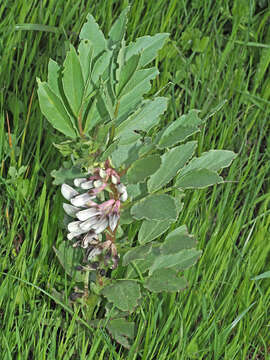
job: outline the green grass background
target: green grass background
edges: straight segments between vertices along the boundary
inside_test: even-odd
[[[161,75],[153,83],[153,92],[162,89],[161,93],[171,99],[167,114],[163,119],[165,123],[193,108],[200,109],[202,118],[209,117],[201,133],[195,137],[199,140],[198,154],[212,148],[233,150],[239,154],[229,169],[223,172],[227,183],[207,190],[188,191],[178,224],[187,224],[189,231],[195,234],[203,254],[198,264],[186,272],[190,288],[179,294],[151,295],[142,303],[139,314],[133,318],[137,323],[136,338],[129,351],[117,346],[102,329],[94,332],[78,322],[78,313],[71,314],[51,297],[53,287],[64,290],[67,295],[73,285],[65,276],[52,249],[66,235],[61,227],[62,199],[58,188],[52,185],[50,172],[61,165],[61,157],[52,143],[61,140],[41,114],[37,97],[36,76],[46,79],[48,58],[62,62],[69,42],[78,44],[78,34],[88,12],[92,13],[106,33],[128,1],[52,0],[11,1],[3,0],[0,5],[0,88],[0,205],[0,356],[1,360],[28,359],[68,360],[113,359],[229,359],[270,359],[270,279],[252,280],[254,276],[270,270],[270,238],[269,234],[270,214],[270,134],[269,130],[270,94],[269,68],[270,60],[270,9],[266,0],[207,0],[130,0],[131,7],[127,35],[129,41],[139,36],[161,32],[171,32],[171,39],[159,54],[157,62]],[[38,24],[47,25],[46,31],[35,31],[30,27],[15,27],[21,24]],[[205,37],[210,37],[206,49],[194,49],[195,43]]]

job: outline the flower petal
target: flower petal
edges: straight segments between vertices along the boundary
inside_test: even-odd
[[[91,208],[77,212],[76,215],[76,216],[80,221],[84,221],[92,217],[100,214],[100,212],[97,208],[93,207]]]
[[[80,186],[82,189],[88,190],[94,187],[93,185],[93,181],[91,179],[90,181],[86,181],[81,183]]]
[[[87,181],[87,178],[77,178],[75,179],[74,180],[74,184],[76,187],[80,187],[80,186],[83,182]]]
[[[79,225],[82,223],[79,221],[75,221],[68,224],[68,230],[71,232],[78,232],[82,230]]]
[[[96,217],[91,217],[91,218],[83,222],[80,222],[80,229],[84,231],[89,231],[93,226],[94,225],[99,222],[99,219]]]
[[[117,189],[120,194],[121,194],[126,191],[126,186],[122,183],[121,183],[117,185]]]
[[[123,202],[127,200],[128,196],[127,191],[126,191],[122,193],[120,197],[120,200]]]
[[[80,210],[80,208],[73,206],[69,204],[63,203],[63,208],[66,213],[67,214],[72,217],[75,217],[76,213]]]
[[[98,234],[102,232],[106,229],[108,225],[108,221],[107,217],[103,217],[105,218],[101,218],[99,222],[94,225],[93,224],[93,229],[94,229],[96,234]]]
[[[111,214],[109,216],[109,225],[112,231],[114,231],[117,225],[119,218],[119,216],[115,213]]]
[[[93,198],[93,197],[88,194],[89,193],[83,193],[85,194],[81,194],[77,196],[76,196],[70,200],[71,204],[75,205],[73,206],[77,206],[79,207],[84,206],[87,202]]]
[[[71,240],[75,237],[77,237],[84,233],[85,233],[85,232],[81,230],[81,231],[67,233],[69,234],[67,236],[68,240]]]
[[[61,192],[64,198],[68,200],[69,200],[75,196],[79,194],[79,193],[70,186],[66,184],[62,184],[61,188]]]

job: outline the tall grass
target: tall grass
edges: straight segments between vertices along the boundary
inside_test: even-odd
[[[14,2],[3,1],[0,5],[0,55],[1,59],[0,182],[1,215],[0,220],[0,325],[1,329],[0,344],[1,360],[47,359],[45,360],[96,359],[270,359],[269,311],[270,301],[270,279],[252,280],[256,275],[269,270],[270,238],[269,234],[270,214],[270,160],[269,122],[270,100],[269,74],[270,52],[270,12],[265,1],[241,1],[135,0],[131,2],[130,20],[128,26],[128,40],[147,34],[170,31],[171,39],[159,54],[158,63],[160,74],[153,84],[154,88],[170,98],[169,111],[162,121],[167,122],[192,108],[200,109],[202,118],[208,118],[202,132],[196,137],[199,141],[198,154],[213,148],[233,149],[239,155],[226,174],[226,183],[208,190],[188,191],[178,224],[186,223],[196,236],[203,255],[198,264],[186,272],[190,287],[180,294],[154,295],[141,304],[140,313],[135,319],[137,325],[136,338],[129,352],[118,346],[101,330],[93,330],[80,319],[80,314],[67,308],[67,298],[59,302],[52,288],[63,289],[67,295],[73,285],[59,266],[52,249],[65,235],[61,227],[62,215],[60,190],[52,185],[50,171],[61,164],[61,158],[52,144],[60,139],[40,113],[36,91],[36,76],[45,79],[49,57],[62,62],[69,41],[77,44],[79,31],[88,12],[92,13],[106,33],[127,2],[108,0],[102,2],[62,0],[27,1],[18,0]],[[188,34],[209,38],[206,48],[201,52],[191,50]],[[47,25],[42,27],[33,24]]]

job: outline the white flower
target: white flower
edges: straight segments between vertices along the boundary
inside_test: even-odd
[[[78,232],[82,230],[84,230],[80,228],[81,221],[80,223],[80,221],[73,221],[75,222],[70,222],[68,225],[68,230],[71,232]]]
[[[107,177],[107,174],[105,170],[104,169],[100,169],[99,172],[100,177],[104,179]]]
[[[74,179],[74,184],[76,187],[80,187],[83,182],[87,181],[87,178],[78,178]]]
[[[75,196],[79,194],[79,193],[70,186],[66,184],[63,184],[61,187],[61,192],[64,198],[68,200],[72,199]]]
[[[100,218],[99,222],[97,222],[97,223],[93,225],[93,229],[94,229],[96,234],[98,234],[102,232],[107,228],[108,224],[108,220],[107,216],[105,217]]]
[[[100,212],[97,208],[93,207],[85,210],[79,211],[76,214],[76,216],[79,220],[84,221],[92,217],[100,214]]]
[[[81,194],[70,199],[71,204],[75,206],[81,207],[86,205],[91,199],[95,198],[95,196],[91,196],[87,193],[83,193],[85,194]]]
[[[119,219],[119,215],[115,213],[113,213],[109,215],[109,225],[112,231],[114,231],[117,225]]]
[[[99,220],[97,216],[93,217],[91,217],[91,218],[83,222],[80,222],[80,229],[86,232],[93,228],[94,225],[99,222]]]
[[[112,175],[111,176],[111,180],[114,185],[116,185],[118,182],[118,180],[116,176]]]
[[[93,181],[91,180],[83,182],[82,182],[80,186],[82,189],[88,190],[92,188],[93,188]]]
[[[67,214],[72,217],[75,217],[77,212],[81,209],[80,208],[73,206],[69,204],[63,203],[63,208],[66,213]]]
[[[122,193],[120,197],[120,199],[123,203],[124,202],[127,200],[128,196],[127,191],[126,191]]]

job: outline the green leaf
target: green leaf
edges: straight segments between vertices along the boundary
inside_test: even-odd
[[[123,10],[118,18],[114,23],[109,32],[109,38],[108,42],[110,47],[116,44],[121,42],[124,38],[126,30],[127,18],[127,14],[129,11],[129,6]]]
[[[85,39],[80,42],[78,49],[78,55],[79,61],[81,65],[81,68],[84,81],[85,85],[89,77],[91,70],[93,58],[93,54],[94,50],[92,45],[89,40]]]
[[[129,280],[119,280],[112,285],[108,285],[103,288],[101,292],[104,296],[118,308],[123,311],[127,311],[132,312],[138,304],[138,301],[141,296],[139,284],[135,281]]]
[[[77,118],[81,108],[83,98],[84,90],[84,81],[81,68],[80,62],[76,51],[73,46],[70,46],[70,50],[67,54],[66,58],[64,62],[63,80],[63,89],[70,106],[74,113]]]
[[[61,97],[58,83],[59,73],[60,68],[58,64],[54,60],[50,59],[49,58],[48,69],[48,84],[49,86],[56,95]]]
[[[206,169],[196,169],[184,174],[184,175],[180,174],[180,175],[176,180],[175,186],[179,188],[185,189],[194,188],[203,188],[223,182],[223,178],[216,173],[216,172]]]
[[[127,190],[128,196],[130,199],[134,199],[140,195],[141,195],[141,188],[140,183],[136,184],[127,184],[126,188]]]
[[[203,37],[202,39],[196,38],[194,41],[194,42],[192,46],[192,50],[195,52],[202,52],[206,49],[209,42],[209,37]]]
[[[54,93],[46,82],[42,82],[37,78],[38,86],[38,95],[41,111],[43,114],[52,125],[56,129],[61,132],[68,137],[74,139],[77,137],[77,133],[74,128],[72,121],[67,112],[61,99]]]
[[[162,269],[154,272],[152,275],[147,278],[144,284],[144,287],[148,289],[149,291],[154,292],[160,292],[164,291],[169,292],[176,292],[185,289],[188,285],[184,277],[177,277],[177,273],[175,270],[169,269]]]
[[[166,194],[161,194],[159,195],[150,195],[141,200],[134,205],[131,209],[131,214],[134,218],[139,219],[159,220],[163,220],[168,219],[175,220],[177,216],[177,212],[175,204],[174,198]]]
[[[152,244],[148,244],[143,246],[138,246],[128,251],[123,257],[123,266],[125,266],[127,265],[134,260],[143,259],[149,254],[152,249]]]
[[[61,264],[68,275],[72,277],[72,279],[78,282],[83,282],[85,278],[85,274],[81,272],[76,270],[76,267],[81,264],[83,257],[83,250],[80,248],[73,248],[70,243],[66,242],[68,241],[62,241],[59,246],[57,250],[54,246],[53,248]]]
[[[91,75],[91,83],[95,85],[96,86],[98,86],[99,81],[106,69],[109,65],[111,59],[112,53],[111,51],[106,51],[97,59],[93,67],[93,69]],[[91,91],[88,89],[87,93],[89,93]]]
[[[268,272],[261,273],[261,274],[256,276],[250,279],[253,280],[258,280],[266,278],[270,278],[270,271],[266,271]]]
[[[183,250],[177,253],[165,255],[162,254],[156,258],[156,259],[152,266],[150,267],[149,272],[150,276],[155,270],[162,269],[166,269],[173,268],[178,271],[183,270],[195,264],[200,256],[202,252],[200,250],[192,249],[186,249],[188,250]]]
[[[130,208],[128,208],[123,210],[122,209],[119,223],[120,225],[127,224],[131,224],[134,220],[131,215],[130,212]]]
[[[119,141],[119,139],[116,140],[111,144],[109,146],[104,152],[101,156],[99,160],[102,161],[103,161],[107,160],[110,155],[117,149]]]
[[[135,327],[135,323],[133,322],[129,322],[123,318],[122,318],[110,320],[109,321],[106,326],[107,329],[113,339],[123,346],[129,350],[130,346],[129,340],[133,340],[134,339]]]
[[[117,123],[119,123],[126,119],[129,113],[133,110],[140,104],[143,99],[143,95],[149,92],[151,88],[151,83],[150,81],[154,79],[159,73],[158,69],[154,67],[149,69],[137,70],[123,89],[121,93],[121,97],[119,101],[119,107],[118,114]]]
[[[198,125],[199,125],[203,122],[199,118],[196,110],[192,110],[187,114],[182,116],[176,120],[167,127],[163,133],[159,142],[159,148],[164,148],[172,146],[179,142],[183,141],[190,136],[199,131]]]
[[[178,271],[183,270],[191,266],[196,263],[201,254],[201,251],[194,249],[186,249],[188,250],[183,250],[177,253],[165,255],[160,254],[159,258],[158,256],[152,266],[150,267],[149,272],[150,276],[154,271],[161,269],[168,268],[173,268]]]
[[[151,220],[144,220],[140,228],[138,236],[138,240],[140,244],[144,244],[149,242],[153,240],[164,233],[170,226],[172,223],[172,221],[168,219],[159,221]]]
[[[143,106],[126,120],[121,123],[116,129],[115,136],[121,138],[120,143],[122,145],[132,143],[141,136],[133,131],[138,130],[148,131],[155,125],[159,122],[159,117],[166,111],[167,105],[168,100],[163,97],[158,97],[153,100],[148,100],[144,102]]]
[[[175,254],[176,252],[180,252],[181,250],[195,248],[197,243],[193,236],[189,235],[186,231],[186,227],[184,226],[180,226],[167,235],[165,241],[162,245],[160,249],[161,249],[161,253],[165,255],[171,254]]]
[[[121,94],[121,92],[128,83],[137,69],[140,57],[140,55],[133,55],[122,67],[121,71],[119,75],[119,82],[117,86],[117,96],[118,98]]]
[[[229,166],[235,157],[238,155],[234,153],[234,152],[226,150],[210,150],[210,151],[202,153],[201,157],[196,157],[191,160],[181,171],[179,175],[183,176],[186,173],[196,169],[206,169],[214,171],[217,171],[224,168]]]
[[[158,51],[162,48],[169,35],[168,33],[160,33],[153,36],[145,36],[137,39],[135,43],[130,43],[127,48],[126,55],[126,60],[128,60],[132,55],[142,53],[139,65],[140,67],[144,67],[145,66],[153,60],[154,60],[157,55]]]
[[[175,177],[177,173],[185,164],[190,158],[194,152],[196,147],[197,143],[196,141],[192,141],[174,148],[166,152],[161,158],[162,162],[160,167],[158,171],[151,176],[147,183],[148,188],[149,192],[153,192],[165,185]]]
[[[159,155],[152,155],[138,160],[134,162],[127,172],[127,176],[128,182],[133,184],[135,183],[144,182],[146,178],[156,172],[159,168],[161,163],[161,159]]]
[[[61,167],[61,168],[57,170],[53,170],[51,173],[51,176],[55,178],[53,182],[54,185],[58,185],[66,183],[68,180],[72,180],[76,178],[83,177],[86,175],[84,173],[83,175],[80,167],[72,166],[74,167],[69,168],[65,168]]]
[[[144,259],[138,259],[133,261],[131,265],[130,263],[127,268],[127,272],[126,277],[129,278],[136,278],[139,276],[137,270],[141,273],[142,275],[148,271],[149,269],[160,255],[160,246],[156,244],[152,243],[152,248],[150,252],[146,255]],[[135,268],[137,269],[136,271]]]
[[[93,45],[94,53],[93,51],[93,56],[95,57],[104,51],[107,47],[107,43],[105,38],[103,34],[95,20],[91,14],[88,14],[87,19],[87,21],[83,26],[80,33],[80,39],[88,39],[91,43]]]

